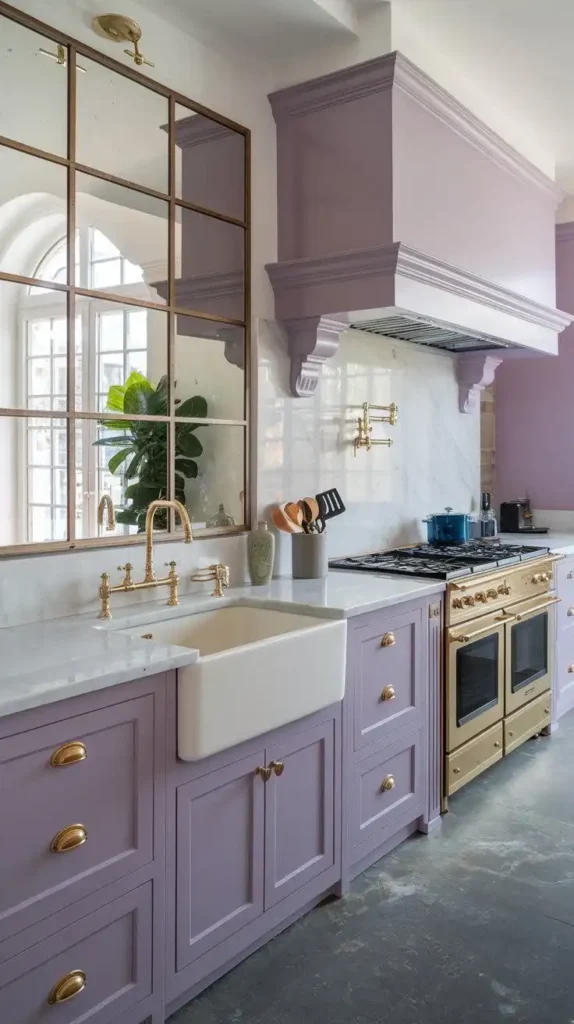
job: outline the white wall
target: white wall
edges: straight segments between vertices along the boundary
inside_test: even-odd
[[[332,520],[328,528],[328,548],[331,556],[375,550],[427,538],[423,517],[450,505],[458,511],[476,511],[479,494],[479,414],[461,414],[458,409],[458,390],[452,356],[425,350],[411,344],[351,330],[342,335],[338,354],[324,365],[316,396],[308,399],[294,399],[287,394],[288,365],[284,339],[276,323],[260,322],[258,334],[259,388],[258,489],[260,513],[281,501],[294,500],[337,486],[346,507],[345,515]],[[375,424],[373,437],[394,439],[393,447],[380,446],[353,454],[353,442],[363,401],[379,405],[399,404],[399,425]],[[279,537],[276,571],[290,572],[290,537]]]

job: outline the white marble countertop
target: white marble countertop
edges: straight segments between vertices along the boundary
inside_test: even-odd
[[[500,534],[500,540],[505,543],[514,544],[522,543],[526,545],[548,547],[551,552],[563,554],[567,555],[574,554],[574,532],[558,531],[551,530],[546,534],[538,534],[530,535],[511,533],[504,533]]]
[[[6,715],[193,663],[200,656],[197,650],[157,644],[114,631],[155,620],[190,614],[234,604],[265,606],[325,618],[344,618],[443,592],[446,584],[345,572],[331,572],[325,580],[300,581],[287,578],[274,580],[266,587],[245,586],[230,588],[223,599],[210,598],[201,593],[184,597],[177,609],[169,608],[164,601],[154,601],[144,605],[121,607],[121,598],[116,597],[113,620],[104,623],[85,615],[27,624],[0,630],[0,717]]]

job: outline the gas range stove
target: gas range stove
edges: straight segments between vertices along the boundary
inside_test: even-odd
[[[329,568],[345,570],[416,577],[449,581],[473,574],[484,573],[541,557],[548,553],[548,547],[505,544],[495,541],[472,541],[465,544],[449,546],[440,546],[425,544],[369,554],[329,560]]]

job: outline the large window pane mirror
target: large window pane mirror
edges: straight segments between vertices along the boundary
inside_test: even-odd
[[[155,498],[176,498],[186,504],[195,533],[245,529],[249,520],[248,439],[249,302],[248,131],[139,73],[0,2],[0,411],[0,457],[6,513],[0,525],[0,554],[142,542],[146,510]],[[155,526],[160,537],[180,536],[178,517],[158,515]],[[114,528],[102,513],[104,497],[112,498],[116,514]],[[30,81],[42,103],[29,102]]]

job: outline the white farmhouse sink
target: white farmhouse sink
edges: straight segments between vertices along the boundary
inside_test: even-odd
[[[303,717],[341,700],[345,687],[346,622],[339,620],[328,620],[258,607],[237,606],[177,617],[118,631],[138,637],[152,635],[149,641],[198,649],[201,657],[195,664],[178,669],[178,756],[186,761],[200,759]]]

